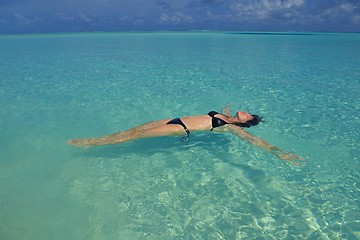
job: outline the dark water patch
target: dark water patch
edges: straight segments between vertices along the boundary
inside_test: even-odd
[[[314,33],[307,33],[289,32],[230,32],[226,34],[243,35],[266,35],[283,36],[313,36],[318,35],[320,34]]]

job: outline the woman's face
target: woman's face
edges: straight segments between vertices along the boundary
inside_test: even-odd
[[[246,112],[242,112],[238,111],[236,114],[236,116],[237,120],[241,123],[246,123],[248,121],[252,120],[254,117],[253,116]]]

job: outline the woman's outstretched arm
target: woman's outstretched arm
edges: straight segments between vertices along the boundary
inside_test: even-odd
[[[230,132],[245,140],[255,146],[263,149],[271,153],[281,159],[287,161],[292,164],[297,166],[301,165],[295,161],[300,160],[304,160],[298,156],[278,148],[268,143],[263,140],[252,135],[241,128],[235,125],[230,125],[229,123],[227,130]]]

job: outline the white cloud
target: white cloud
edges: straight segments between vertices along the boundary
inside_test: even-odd
[[[353,24],[357,24],[360,25],[360,14],[357,14],[352,17],[352,22]]]
[[[21,22],[20,23],[28,25],[32,23],[32,21],[28,18],[24,17],[23,15],[19,13],[15,13],[14,16],[17,22]]]
[[[29,25],[43,21],[42,20],[42,19],[38,17],[30,18],[26,17],[23,15],[19,13],[14,13],[14,16],[17,22],[21,24],[28,25]]]
[[[78,16],[79,19],[83,22],[90,23],[94,21],[96,19],[93,17],[83,13],[79,13]]]
[[[320,18],[323,19],[329,19],[333,21],[337,21],[338,19],[345,18],[349,17],[355,11],[356,7],[356,6],[350,3],[344,3],[342,4],[336,5],[326,9],[321,13],[319,15]],[[356,19],[356,15],[352,17]]]
[[[123,24],[127,24],[135,26],[140,26],[144,24],[145,22],[141,15],[137,16],[134,16],[124,15],[119,17],[113,22],[117,22]]]
[[[72,14],[64,12],[59,12],[61,13],[56,13],[53,18],[59,21],[64,22],[78,22],[89,23],[93,23],[97,18],[87,14],[83,13]]]
[[[353,12],[355,8],[352,4],[348,3],[343,3],[345,4],[342,4],[339,6],[340,10],[346,13],[351,13]]]
[[[160,16],[160,23],[164,24],[167,23],[173,24],[188,23],[192,23],[193,21],[193,17],[189,15],[180,12],[176,12],[170,16],[168,14],[164,13]]]
[[[164,23],[169,21],[170,17],[165,13],[163,13],[160,18],[160,22]]]
[[[270,0],[246,1],[238,1],[233,2],[230,6],[231,11],[238,17],[249,19],[265,19],[277,12],[281,12],[288,11],[283,15],[286,16],[291,17],[291,12],[295,11],[299,8],[303,6],[305,0],[289,0],[285,1],[277,0],[272,1]]]
[[[76,17],[74,15],[63,12],[59,12],[61,13],[57,13],[54,15],[54,19],[67,22],[71,22],[75,21]]]

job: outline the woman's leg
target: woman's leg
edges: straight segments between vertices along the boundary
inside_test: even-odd
[[[149,129],[140,134],[139,134],[137,138],[150,138],[155,137],[170,136],[174,136],[183,134],[187,134],[186,133],[184,129],[181,125],[177,124],[167,124],[161,126]]]
[[[101,146],[101,145],[116,144],[122,143],[137,139],[139,138],[152,137],[156,137],[156,134],[153,136],[151,134],[143,134],[150,130],[155,129],[162,126],[167,126],[166,123],[172,119],[164,119],[166,120],[153,121],[130,129],[126,131],[111,134],[96,138],[88,138],[74,139],[67,141],[68,144],[80,147]]]

